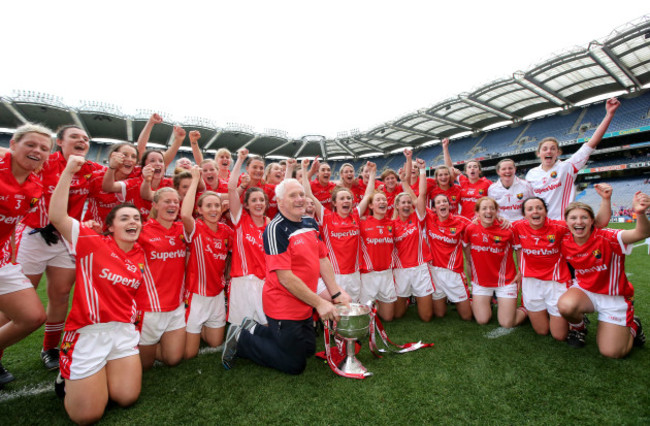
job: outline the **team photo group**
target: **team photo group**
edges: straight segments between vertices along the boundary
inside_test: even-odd
[[[608,358],[621,358],[646,342],[640,319],[634,312],[634,290],[625,273],[625,259],[635,243],[650,237],[650,196],[637,191],[628,202],[637,219],[632,229],[610,229],[612,187],[604,182],[594,186],[601,200],[597,207],[576,201],[575,179],[605,134],[620,104],[614,97],[605,103],[606,115],[590,139],[563,161],[559,142],[550,135],[539,142],[536,152],[540,163],[519,177],[514,160],[503,159],[496,165],[497,181],[483,177],[480,161],[467,161],[462,170],[455,168],[447,139],[442,141],[444,164],[433,167],[405,148],[399,170],[380,170],[370,161],[357,171],[351,163],[341,165],[336,176],[331,165],[319,158],[291,159],[268,163],[242,148],[234,154],[223,148],[207,159],[199,145],[200,133],[175,127],[167,150],[146,149],[152,129],[164,119],[153,113],[136,142],[112,144],[106,165],[86,160],[91,140],[84,129],[70,124],[54,131],[38,124],[26,124],[15,130],[9,148],[0,151],[0,387],[16,379],[2,362],[2,353],[45,325],[40,357],[46,369],[59,372],[53,385],[72,421],[86,424],[101,420],[109,400],[126,407],[139,400],[143,373],[158,363],[173,366],[198,355],[202,346],[220,348],[223,367],[230,371],[239,357],[290,374],[301,374],[316,351],[316,322],[339,320],[337,305],[374,304],[382,322],[400,321],[411,308],[424,323],[445,316],[450,305],[461,319],[483,325],[492,322],[509,329],[528,321],[535,332],[580,349],[590,326],[596,334],[599,353]],[[174,158],[186,138],[191,142],[194,160]],[[44,307],[36,289],[46,284],[47,303]],[[598,322],[589,326],[585,314],[596,312]]]

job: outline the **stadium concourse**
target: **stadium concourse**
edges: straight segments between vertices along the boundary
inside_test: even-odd
[[[480,160],[485,175],[492,180],[496,180],[495,165],[502,158],[512,158],[517,164],[520,176],[536,164],[535,151],[538,141],[548,136],[557,137],[566,158],[591,136],[604,115],[602,99],[616,94],[621,101],[621,107],[599,147],[576,181],[586,201],[593,199],[593,183],[608,180],[621,190],[620,199],[629,200],[628,193],[647,182],[650,169],[650,15],[612,30],[609,35],[586,46],[573,48],[550,58],[524,71],[516,71],[509,77],[490,82],[477,89],[435,103],[364,132],[357,129],[340,132],[335,139],[314,134],[291,138],[286,131],[272,129],[256,132],[251,126],[233,123],[216,123],[210,119],[198,117],[175,118],[161,111],[164,122],[154,128],[150,138],[152,147],[167,147],[173,139],[173,125],[180,124],[188,131],[199,130],[202,136],[199,145],[207,158],[219,148],[226,148],[232,152],[244,148],[267,159],[319,157],[332,165],[333,177],[344,162],[351,162],[357,170],[368,158],[377,163],[379,173],[386,168],[400,168],[403,148],[412,148],[415,156],[425,160],[431,174],[434,167],[443,163],[440,141],[444,138],[451,138],[450,154],[457,167],[472,159]],[[29,91],[0,96],[0,146],[8,146],[11,131],[25,122],[41,123],[53,129],[65,124],[77,124],[91,136],[90,160],[105,164],[110,144],[123,141],[134,141],[153,111],[139,110],[132,114],[124,113],[119,106],[83,100],[76,108],[68,105],[62,97]],[[193,158],[187,137],[176,158]],[[628,201],[614,201],[617,212]],[[617,185],[619,178],[625,178],[626,184]]]

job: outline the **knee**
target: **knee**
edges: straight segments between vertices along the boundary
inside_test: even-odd
[[[500,326],[504,328],[513,328],[515,325],[515,321],[513,320],[503,320],[499,321]]]
[[[429,322],[431,321],[433,317],[433,313],[428,313],[424,314],[419,314],[421,321],[425,322]]]
[[[488,316],[476,316],[475,314],[475,317],[477,324],[481,325],[485,325],[489,323],[490,319],[490,317]]]
[[[560,314],[564,317],[571,317],[578,314],[577,309],[577,305],[567,298],[561,297],[557,303],[557,307]]]
[[[106,408],[98,405],[91,407],[87,406],[83,408],[79,407],[69,407],[66,403],[66,410],[70,418],[74,423],[82,425],[93,424],[99,421],[102,417]]]
[[[115,401],[119,406],[124,407],[128,407],[134,404],[138,400],[140,392],[138,388],[137,392],[136,390],[129,392],[120,393],[119,395],[111,395],[111,400]]]
[[[31,332],[37,329],[45,323],[47,317],[45,312],[42,308],[39,312],[31,312],[23,318],[15,320],[14,321],[17,325]]]

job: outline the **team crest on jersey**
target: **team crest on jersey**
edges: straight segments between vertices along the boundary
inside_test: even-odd
[[[479,195],[484,195],[484,190],[482,189],[481,188],[478,192]]]
[[[35,197],[31,199],[30,203],[30,207],[34,207],[38,202],[39,200],[40,199]]]
[[[547,238],[550,243],[554,243],[555,241],[555,235],[547,235]]]
[[[601,251],[597,249],[596,251],[595,249],[592,253],[596,259],[600,259],[602,256]]]
[[[457,198],[455,195],[451,197],[452,202],[455,202]]]
[[[179,238],[181,241],[185,241],[184,235],[182,233],[181,235],[180,233]]]
[[[144,264],[142,263],[138,263],[138,266],[142,274],[143,272],[144,274]]]
[[[494,236],[494,240],[496,243],[500,243],[502,240],[503,239],[499,236]]]
[[[83,176],[85,177],[84,178],[87,180],[89,180],[92,176],[92,174],[87,174]]]
[[[71,347],[71,343],[70,342],[66,342],[62,344],[60,349],[61,349],[62,352],[67,355],[67,354]]]
[[[517,199],[521,200],[523,197],[523,193],[519,193],[515,196],[517,196]]]
[[[550,178],[556,178],[557,176],[557,172],[553,171],[550,176],[552,177]]]
[[[392,231],[392,226],[388,226],[387,229],[390,234]]]
[[[449,230],[451,234],[451,235],[455,235],[457,228],[449,228]]]

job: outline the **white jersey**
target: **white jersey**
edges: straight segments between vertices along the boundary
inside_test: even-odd
[[[513,184],[508,188],[504,187],[500,179],[498,180],[488,188],[488,196],[496,200],[499,206],[499,214],[511,222],[524,218],[521,212],[521,207],[524,201],[529,198],[534,196],[533,188],[529,183],[522,179],[515,177]]]
[[[535,195],[545,200],[548,211],[548,218],[561,221],[564,217],[564,211],[570,202],[575,199],[575,178],[579,170],[585,166],[590,156],[594,149],[585,144],[566,161],[557,161],[553,167],[549,170],[545,171],[539,166],[529,170],[526,176],[526,180],[532,185]]]

